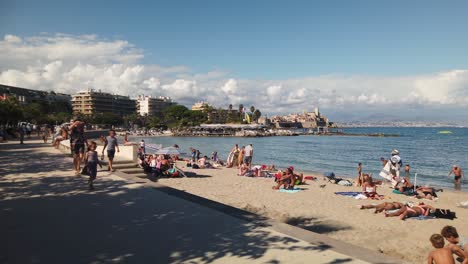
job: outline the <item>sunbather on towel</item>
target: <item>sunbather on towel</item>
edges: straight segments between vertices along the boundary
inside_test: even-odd
[[[435,208],[429,205],[422,204],[418,204],[420,205],[409,207],[411,206],[405,206],[401,208],[397,211],[392,213],[387,214],[386,212],[385,216],[388,217],[399,216],[399,220],[404,220],[409,217],[428,216],[430,212],[435,210]]]
[[[290,189],[294,188],[294,179],[295,179],[291,169],[289,168],[287,168],[285,172],[283,174],[278,180],[277,178],[277,185],[272,187],[274,188],[272,189],[278,189],[283,185],[285,189]]]
[[[376,197],[378,197],[377,191],[376,193],[377,188],[376,184],[375,184],[370,176],[366,174],[363,174],[363,179],[362,190],[364,195],[371,198]]]
[[[376,205],[370,204],[372,205],[362,205],[361,204],[360,209],[370,209],[375,208],[375,209],[374,213],[379,213],[385,210],[385,211],[396,210],[405,207],[405,205],[401,203],[397,202],[386,202]]]
[[[434,188],[430,187],[420,187],[416,189],[416,197],[419,198],[423,198],[427,199],[434,200],[437,198],[436,190]]]

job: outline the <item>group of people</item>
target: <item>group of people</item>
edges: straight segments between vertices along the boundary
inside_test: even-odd
[[[456,228],[452,226],[446,226],[442,228],[442,229],[440,234],[432,234],[429,240],[434,248],[429,254],[428,257],[428,263],[431,264],[433,263],[438,264],[455,264],[455,260],[453,256],[456,255],[456,260],[464,264],[468,264],[468,238],[460,237],[458,233]],[[448,242],[446,247],[445,244],[445,240]]]
[[[156,178],[166,176],[177,177],[179,173],[173,165],[174,159],[169,155],[162,155],[164,154],[156,155],[151,155],[151,154],[147,156],[142,152],[140,147],[138,163],[140,167],[144,169],[144,172],[151,175]]]
[[[253,157],[253,145],[251,144],[239,148],[238,144],[235,144],[234,148],[230,151],[227,160],[227,168],[236,167],[239,169],[244,165],[245,166],[249,168],[247,169],[251,169]]]
[[[68,133],[70,140],[70,149],[73,156],[73,168],[77,176],[84,173],[89,175],[88,185],[90,190],[94,190],[93,183],[97,175],[97,166],[103,167],[99,159],[97,151],[97,143],[93,141],[89,142],[85,134],[85,122],[78,120],[72,120],[68,129]],[[103,142],[104,146],[101,153],[101,160],[104,160],[104,153],[107,147],[108,166],[107,171],[114,171],[113,166],[113,162],[116,152],[120,152],[118,141],[114,130],[110,130],[108,137],[100,137]],[[82,171],[81,169],[81,164],[84,160],[85,165]]]

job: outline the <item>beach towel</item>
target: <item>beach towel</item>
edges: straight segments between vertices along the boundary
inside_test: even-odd
[[[279,192],[292,193],[296,193],[302,190],[306,190],[302,188],[295,188],[293,189],[279,189]]]
[[[292,190],[284,189],[280,189],[280,192],[291,193],[296,193],[302,191],[300,190],[294,189]]]
[[[423,220],[436,219],[436,217],[432,216],[424,216],[420,215],[422,216],[413,217],[409,217],[408,219],[417,220]]]
[[[335,194],[349,197],[354,197],[360,195],[358,194],[362,194],[362,192],[335,192]]]

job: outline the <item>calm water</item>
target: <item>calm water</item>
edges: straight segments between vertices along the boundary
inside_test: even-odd
[[[317,172],[323,173],[332,171],[339,175],[355,176],[358,161],[363,163],[363,172],[372,173],[377,176],[381,168],[380,157],[389,158],[392,149],[398,149],[405,165],[410,163],[412,176],[414,181],[414,173],[418,173],[418,184],[427,184],[445,187],[453,187],[453,177],[446,177],[452,165],[458,164],[468,172],[468,157],[467,153],[468,139],[468,128],[348,128],[345,132],[362,134],[371,133],[397,134],[401,137],[386,137],[328,136],[265,137],[261,138],[215,137],[161,137],[145,138],[145,142],[170,146],[177,143],[184,152],[188,153],[190,147],[196,148],[209,157],[213,151],[217,151],[221,158],[225,160],[229,152],[236,142],[240,146],[252,143],[254,148],[254,164],[274,164],[278,167],[282,168],[292,165],[300,171]],[[437,134],[443,130],[449,130],[453,134]],[[466,179],[462,189],[468,190],[468,183]],[[133,138],[132,141],[139,141],[141,138]]]

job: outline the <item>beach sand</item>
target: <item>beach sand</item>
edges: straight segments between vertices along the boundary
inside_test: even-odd
[[[193,169],[185,167],[185,163],[179,162],[178,167],[188,172],[194,172],[198,176],[185,178],[165,178],[158,180],[161,184],[265,216],[280,221],[296,225],[308,230],[326,235],[333,238],[399,258],[405,262],[416,263],[426,263],[426,257],[431,248],[429,237],[434,233],[439,233],[443,226],[451,225],[457,228],[461,236],[468,236],[468,209],[457,207],[457,203],[468,200],[468,193],[445,190],[438,193],[439,199],[435,201],[417,199],[393,193],[388,184],[378,188],[377,193],[385,195],[385,200],[360,200],[334,194],[341,191],[361,191],[360,187],[350,187],[333,184],[329,182],[320,175],[314,175],[319,178],[315,181],[307,180],[307,185],[301,185],[302,191],[295,193],[284,193],[277,190],[271,190],[274,183],[272,178],[254,178],[237,176],[237,170],[231,168],[209,169]],[[361,210],[357,207],[362,204],[377,204],[385,201],[412,202],[423,202],[437,208],[450,209],[456,212],[458,218],[454,220],[439,219],[419,220],[408,219],[404,221],[400,220],[396,217],[387,217],[383,214],[374,214],[373,209],[367,210]],[[318,186],[326,184],[322,189]]]

